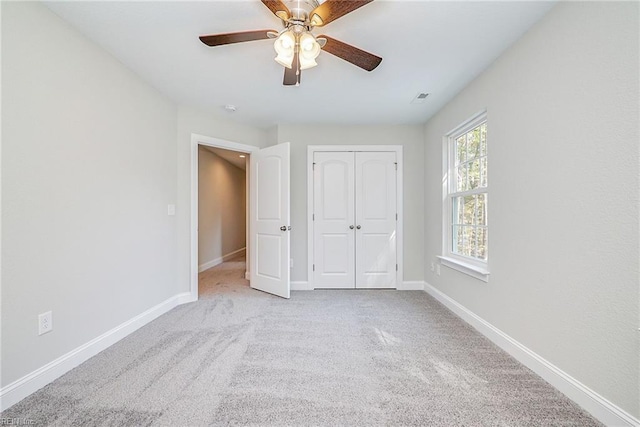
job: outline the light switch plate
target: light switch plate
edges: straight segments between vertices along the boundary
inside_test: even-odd
[[[171,216],[175,216],[176,209],[176,205],[174,204],[169,204],[167,210],[168,215]]]

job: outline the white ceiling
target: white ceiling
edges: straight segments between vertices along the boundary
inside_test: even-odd
[[[355,124],[394,124],[423,123],[491,63],[549,10],[556,3],[547,1],[407,1],[377,0],[315,31],[316,36],[323,33],[383,57],[381,66],[369,73],[325,52],[320,53],[317,67],[303,72],[300,87],[282,86],[283,68],[275,62],[272,41],[264,40],[210,48],[198,41],[199,35],[260,29],[281,29],[280,22],[260,1],[229,1],[172,2],[158,1],[132,2],[98,1],[44,2],[48,7],[104,48],[156,88],[178,104],[204,109],[213,115],[264,128],[278,124],[314,123]],[[424,104],[410,104],[419,91],[431,93]],[[238,110],[232,114],[223,109],[224,104],[235,104]]]

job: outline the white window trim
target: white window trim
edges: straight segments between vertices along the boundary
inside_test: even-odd
[[[443,223],[442,234],[442,255],[437,257],[442,265],[453,269],[488,283],[490,273],[488,262],[485,262],[461,256],[451,252],[449,241],[452,238],[450,234],[452,217],[450,197],[450,177],[452,173],[450,160],[453,155],[453,144],[449,144],[454,135],[465,132],[472,129],[481,123],[487,120],[487,110],[482,110],[474,115],[463,123],[450,131],[443,137],[443,155],[442,204],[443,209],[442,216]],[[474,194],[479,193],[484,193],[489,191],[488,185],[486,188],[470,190],[464,193]]]
[[[443,256],[437,256],[441,264],[445,266],[453,269],[478,279],[487,282],[490,274],[489,270],[475,265],[464,261],[459,259]]]

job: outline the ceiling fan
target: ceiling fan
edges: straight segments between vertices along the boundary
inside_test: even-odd
[[[200,36],[199,39],[208,46],[214,46],[266,39],[275,39],[274,45],[277,55],[275,60],[285,67],[283,85],[288,86],[296,86],[300,85],[301,71],[318,65],[315,60],[322,50],[349,62],[367,71],[371,71],[379,65],[382,58],[360,49],[325,35],[314,36],[312,32],[315,27],[321,27],[369,3],[374,0],[327,0],[320,4],[318,0],[261,0],[264,5],[281,20],[284,27],[281,31],[269,30],[262,30],[239,32]]]

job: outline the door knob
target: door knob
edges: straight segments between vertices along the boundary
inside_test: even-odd
[[[287,230],[286,226],[281,226],[280,229],[282,231],[286,231]]]
[[[354,225],[350,225],[349,227],[350,229],[354,229]]]
[[[356,228],[358,229],[361,229],[361,226],[359,225],[358,224]]]

